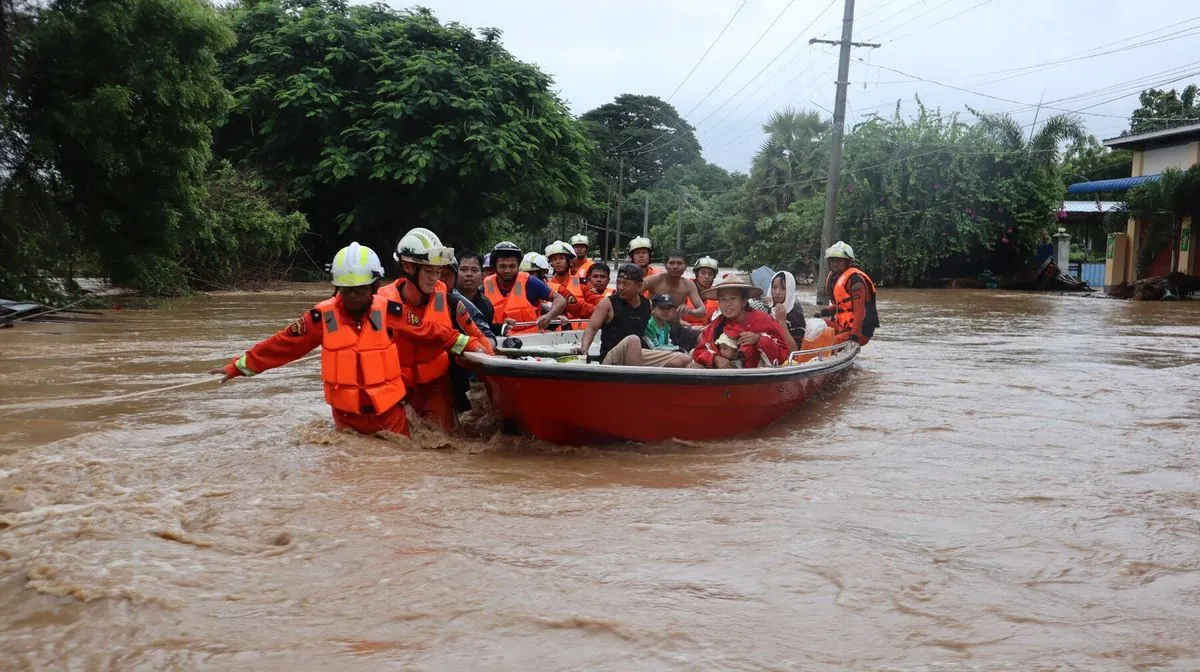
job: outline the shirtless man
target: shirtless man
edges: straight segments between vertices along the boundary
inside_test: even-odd
[[[678,323],[682,315],[686,314],[702,318],[706,316],[707,312],[694,281],[683,276],[687,268],[686,257],[682,251],[677,250],[670,253],[665,261],[666,272],[645,278],[644,289],[651,295],[668,294],[673,298],[678,309],[672,320],[673,323]],[[688,307],[690,299],[690,305],[701,307],[695,308]]]
[[[645,278],[643,287],[652,296],[665,294],[672,297],[677,308],[670,321],[673,338],[685,352],[692,349],[697,342],[701,329],[694,329],[681,322],[682,316],[689,315],[701,318],[707,316],[707,310],[694,281],[683,276],[688,266],[685,254],[680,250],[674,250],[666,257],[666,272]],[[694,309],[690,306],[701,306]]]

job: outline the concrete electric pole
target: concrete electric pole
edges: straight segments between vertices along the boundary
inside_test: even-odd
[[[837,200],[841,167],[850,53],[851,47],[863,47],[878,48],[880,44],[852,42],[854,10],[854,0],[845,0],[841,41],[810,39],[809,44],[820,43],[840,46],[839,62],[832,134],[832,141],[823,224],[818,275],[815,279],[817,286],[817,305],[824,306],[828,301],[825,280],[828,274],[828,264],[823,252],[835,241],[837,234],[836,220]]]

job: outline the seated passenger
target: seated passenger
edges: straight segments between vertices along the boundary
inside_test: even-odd
[[[583,287],[583,300],[576,310],[579,317],[583,319],[590,318],[600,301],[614,293],[614,290],[608,287],[610,276],[609,267],[602,261],[592,262],[588,272],[588,281]]]
[[[786,342],[789,352],[800,350],[804,341],[806,324],[803,309],[796,295],[796,282],[794,277],[790,272],[780,271],[773,276],[771,283],[771,315],[781,326],[787,338]]]
[[[679,324],[671,321],[677,313],[675,299],[669,294],[658,294],[651,299],[652,308],[650,321],[647,325],[644,339],[645,347],[655,351],[686,354],[680,344],[679,332],[681,328]],[[698,368],[688,356],[683,366],[693,365]]]
[[[762,296],[762,290],[754,286],[745,278],[730,274],[704,293],[702,298],[717,298],[719,306],[719,313],[700,335],[699,343],[692,353],[692,359],[706,368],[733,369],[733,360],[722,355],[715,342],[727,331],[739,347],[752,346],[754,354],[745,361],[745,368],[754,368],[758,366],[775,366],[787,357],[786,335],[778,323],[765,313],[748,310],[749,300]]]
[[[600,363],[612,365],[648,366],[682,368],[691,365],[689,357],[676,348],[672,351],[644,348],[644,339],[651,321],[651,304],[641,296],[643,277],[641,268],[634,264],[624,264],[619,268],[616,293],[601,300],[597,305],[590,319],[578,350],[580,354],[587,353],[599,331],[601,340]],[[659,308],[665,316],[675,310],[672,306]]]

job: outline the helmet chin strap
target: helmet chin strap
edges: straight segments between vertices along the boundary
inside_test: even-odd
[[[422,290],[419,277],[421,264],[406,261],[402,262],[401,271],[404,278],[418,291],[422,298],[422,302],[426,301],[432,294],[432,292],[426,292]],[[415,269],[411,273],[407,271],[406,266],[410,265]]]

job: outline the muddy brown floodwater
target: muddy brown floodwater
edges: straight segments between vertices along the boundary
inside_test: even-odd
[[[97,324],[25,324],[0,334],[0,670],[300,669],[525,670],[1099,670],[1200,668],[1200,302],[1142,303],[1021,293],[887,290],[880,305],[884,326],[840,388],[761,436],[722,443],[564,449],[516,438],[396,443],[332,432],[313,360],[220,387],[211,384],[111,402],[104,398],[188,381],[289,321],[324,295],[323,287],[301,286],[279,292],[192,298],[152,311],[111,312]],[[579,413],[605,413],[581,400]]]

